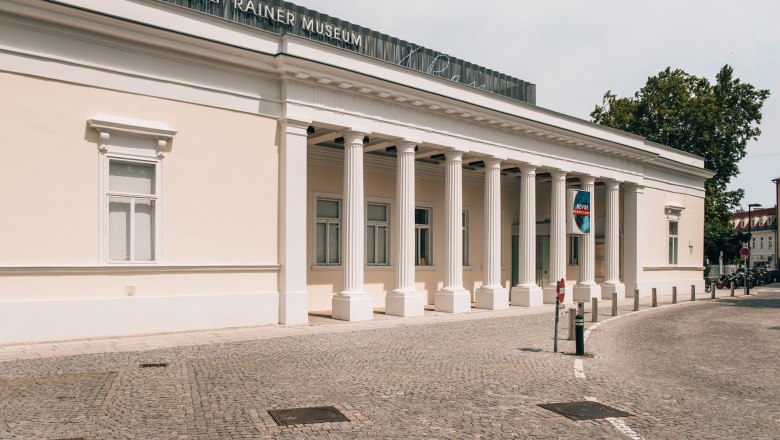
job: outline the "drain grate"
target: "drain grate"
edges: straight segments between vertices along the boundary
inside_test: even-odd
[[[543,404],[539,404],[538,406],[554,412],[576,421],[608,418],[615,417],[624,417],[631,416],[631,414],[597,402],[587,401],[582,401],[578,402],[570,402]]]
[[[349,422],[349,419],[333,406],[328,406],[324,407],[319,407],[299,408],[275,410],[268,410],[268,412],[274,420],[280,426],[340,422]]]
[[[145,364],[141,364],[141,368],[163,368],[168,367],[168,363],[143,363]]]

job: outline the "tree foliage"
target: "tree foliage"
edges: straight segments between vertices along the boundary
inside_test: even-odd
[[[597,105],[591,115],[594,122],[643,136],[649,140],[704,157],[706,168],[717,174],[705,183],[705,253],[716,257],[721,249],[730,254],[733,242],[738,239],[729,223],[729,215],[739,204],[744,194],[742,189],[730,191],[726,186],[739,172],[739,162],[745,156],[747,143],[759,137],[763,103],[769,96],[769,90],[760,90],[734,77],[732,68],[726,64],[717,74],[714,85],[708,79],[688,74],[682,70],[667,68],[648,79],[645,85],[631,97],[619,98],[609,90],[604,95],[602,105]]]

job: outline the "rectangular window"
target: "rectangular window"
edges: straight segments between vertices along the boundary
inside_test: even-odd
[[[772,237],[770,237],[772,236],[768,237],[768,249],[772,249]]]
[[[760,249],[763,249],[764,247],[764,237],[761,237],[760,240]]]
[[[679,240],[678,231],[679,225],[678,221],[669,221],[668,252],[668,264],[678,264],[678,244]]]
[[[568,266],[575,266],[579,265],[579,236],[575,235],[570,235],[568,241]]]
[[[316,265],[340,265],[340,224],[341,204],[340,200],[332,199],[318,198],[316,201],[316,228],[315,232],[316,250]]]
[[[151,162],[134,161],[109,158],[109,175],[106,202],[108,209],[108,260],[112,262],[155,262],[156,219],[157,213],[156,164]]]
[[[415,257],[415,266],[427,266],[432,265],[431,256],[431,217],[429,208],[415,208],[415,246],[416,250]]]
[[[389,206],[386,204],[368,203],[367,208],[366,262],[367,265],[389,265],[388,252],[388,228]]]
[[[469,221],[468,212],[464,210],[462,213],[462,266],[469,266],[469,236],[468,232],[469,226],[468,219]]]

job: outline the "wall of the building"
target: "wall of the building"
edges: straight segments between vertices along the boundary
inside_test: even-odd
[[[81,337],[110,334],[124,334],[277,322],[278,296],[275,270],[220,270],[220,266],[274,266],[277,261],[277,181],[276,120],[197,105],[0,72],[0,126],[4,137],[0,155],[0,201],[4,213],[0,218],[0,266],[7,270],[0,274],[0,307],[55,318],[53,325],[61,325],[58,312],[69,308],[56,301],[103,301],[66,320],[92,319],[112,308],[138,312],[133,320],[97,323],[93,328],[69,329],[67,324],[49,334],[45,328],[26,332],[16,327],[15,334],[27,339]],[[100,260],[100,211],[98,133],[87,126],[87,120],[99,114],[163,122],[178,131],[165,154],[161,204],[162,266],[177,266],[176,270],[145,268],[138,272],[110,272]],[[144,313],[160,307],[170,307],[170,313],[153,312],[167,323],[143,319]],[[187,271],[179,266],[206,266],[208,270]],[[128,297],[129,286],[134,287],[134,297]],[[201,298],[222,295],[224,300]],[[10,325],[4,317],[2,327]]]
[[[643,217],[643,229],[639,236],[642,240],[641,246],[643,266],[642,287],[647,288],[657,287],[667,294],[673,286],[678,286],[678,291],[688,291],[691,285],[695,285],[698,291],[703,291],[704,285],[702,268],[703,264],[703,234],[704,198],[652,188],[645,188],[641,213]],[[668,217],[665,208],[669,205],[684,206],[679,221],[679,235],[678,264],[669,265]]]

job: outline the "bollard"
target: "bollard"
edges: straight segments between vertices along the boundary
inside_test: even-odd
[[[575,323],[576,328],[575,333],[576,331],[576,355],[581,356],[585,354],[584,349],[584,315],[577,315]]]
[[[657,307],[657,290],[654,286],[654,288],[652,288],[652,307]]]
[[[677,288],[678,287],[674,286],[672,288],[672,303],[675,304],[677,303]]]
[[[711,285],[711,299],[716,299],[716,285],[717,284],[713,283]]]
[[[730,285],[730,296],[733,297],[735,296],[735,287],[733,282],[731,282]]]
[[[578,301],[577,303],[576,310],[576,314],[579,315],[584,316],[585,310],[584,301]]]
[[[598,322],[599,320],[598,305],[599,299],[597,298],[592,298],[592,322]]]
[[[695,301],[695,285],[691,285],[691,300],[692,302]]]
[[[569,315],[569,327],[568,340],[573,341],[575,338],[575,309],[573,308],[568,309]]]
[[[639,289],[635,289],[634,302],[634,311],[639,311]]]
[[[617,316],[618,312],[618,307],[617,309],[618,303],[617,296],[618,296],[616,291],[612,291],[612,316]]]

